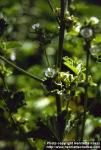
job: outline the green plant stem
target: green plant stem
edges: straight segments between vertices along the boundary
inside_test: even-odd
[[[50,7],[53,12],[55,11],[54,7],[51,1],[52,0],[47,0]]]
[[[86,57],[86,73],[85,86],[85,95],[84,108],[83,120],[82,125],[81,137],[81,141],[83,141],[84,137],[85,126],[86,118],[87,107],[88,99],[88,81],[89,67],[89,55],[90,57],[89,53],[90,43],[86,43],[86,54],[87,52]]]
[[[35,80],[43,83],[44,80],[42,80],[38,78],[27,72],[13,63],[12,62],[8,60],[4,57],[0,55],[0,59],[2,60],[14,68],[26,75]]]
[[[48,57],[46,50],[46,48],[44,51],[46,59],[48,66],[49,67],[50,67],[50,63]]]
[[[59,69],[61,69],[62,57],[63,46],[64,38],[64,29],[65,31],[64,19],[65,5],[65,0],[61,0],[61,5],[60,3],[61,8],[60,21],[60,25],[59,38],[59,42],[57,54],[57,69],[61,70]],[[57,116],[60,114],[61,110],[61,95],[60,97],[57,93],[56,96],[56,100],[57,112]]]
[[[25,135],[24,131],[23,130],[14,119],[11,112],[6,103],[6,100],[2,97],[3,100],[5,104],[6,110],[8,113],[13,125],[14,126],[16,130],[18,130],[21,135],[22,139],[28,144],[31,150],[34,150],[28,139]],[[9,92],[9,90],[7,84],[5,80],[5,78],[2,78],[5,89]]]
[[[65,5],[65,0],[61,0],[61,5],[60,3],[61,8],[60,19],[60,26],[59,37],[59,41],[57,55],[57,69],[61,70],[62,57],[63,53],[62,55],[63,51],[63,47],[64,37],[65,26],[64,19]],[[57,112],[57,116],[61,111],[61,96],[57,95],[56,96],[56,100]]]
[[[61,66],[63,53],[63,48],[64,38],[65,24],[64,20],[65,6],[65,0],[61,0],[60,5],[61,10],[60,13],[60,24],[59,37],[59,41],[57,53],[57,65],[56,63],[57,70],[61,71],[59,70],[61,70]],[[61,135],[60,128],[61,130],[60,126],[61,128],[61,123],[62,123],[60,118],[61,110],[61,99],[62,97],[60,95],[56,94],[56,99],[57,113],[58,128],[58,135],[61,141]]]
[[[56,100],[57,112],[58,117],[61,112],[61,99],[60,95],[57,94],[56,96]]]
[[[55,13],[55,9],[51,1],[52,0],[47,0],[50,7],[53,13]],[[59,25],[60,25],[60,22],[59,17],[56,17],[56,19]]]
[[[57,54],[57,67],[60,71],[61,69],[62,60],[63,52],[63,48],[64,38],[65,24],[64,19],[65,5],[65,0],[61,0],[61,7],[60,20],[60,25],[59,38],[59,42]]]
[[[9,90],[7,84],[5,80],[5,77],[2,78],[2,79],[4,86],[8,93]]]
[[[67,8],[71,15],[71,10],[70,6],[72,2],[71,0],[68,0]]]
[[[57,127],[58,131],[57,129],[57,135],[60,142],[62,140],[61,137],[62,139],[61,134],[61,124],[62,124],[60,116],[61,114],[61,96],[57,94],[56,95],[56,100],[57,114]]]

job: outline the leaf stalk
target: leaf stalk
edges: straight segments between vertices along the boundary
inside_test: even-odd
[[[42,80],[34,76],[28,72],[21,68],[16,65],[4,57],[0,55],[0,59],[6,63],[19,71],[33,79],[39,82],[43,83],[44,80]]]

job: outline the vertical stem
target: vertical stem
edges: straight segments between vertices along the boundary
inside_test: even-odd
[[[64,38],[65,24],[64,19],[65,5],[65,0],[61,0],[61,7],[60,20],[60,25],[59,38],[59,42],[57,54],[57,67],[60,71],[61,70],[61,66],[63,53],[63,46]]]
[[[9,91],[5,78],[4,76],[2,79],[4,86],[7,91]]]
[[[85,95],[84,108],[83,121],[82,126],[81,137],[81,141],[83,141],[84,137],[85,124],[86,118],[87,107],[88,99],[88,80],[89,66],[89,57],[90,55],[89,54],[90,42],[86,42],[86,54],[87,52],[86,57],[86,77],[85,84],[86,82],[85,87]]]
[[[65,0],[61,0],[60,5],[61,10],[60,15],[60,24],[59,37],[59,41],[57,55],[57,69],[61,70],[62,57],[63,53],[63,46],[64,38],[65,24],[64,19],[65,5]],[[56,101],[57,111],[57,115],[58,117],[61,111],[61,97],[58,95],[56,95]]]
[[[56,95],[56,100],[57,114],[57,130],[58,128],[57,132],[59,140],[60,142],[62,139],[61,130],[61,126],[62,122],[61,121],[61,116],[60,118],[61,114],[61,96],[57,94]]]
[[[50,63],[48,57],[46,50],[45,48],[44,52],[46,59],[48,66],[49,67],[50,67]]]
[[[60,10],[61,8],[60,15],[60,19],[59,17],[60,21],[60,25],[59,23],[60,27],[59,34],[59,41],[57,53],[57,63],[56,61],[57,65],[56,63],[57,67],[57,68],[60,72],[61,71],[61,67],[63,54],[63,48],[64,40],[65,26],[64,16],[65,10],[65,0],[60,0]],[[61,141],[61,131],[60,133],[61,127],[61,122],[62,124],[60,116],[61,110],[61,96],[57,94],[56,97],[56,102],[57,110],[57,114],[58,128],[58,135]]]
[[[70,6],[71,4],[71,0],[68,0],[68,10],[70,13],[71,15],[71,10]]]
[[[56,100],[57,112],[58,117],[61,112],[61,99],[60,95],[57,94],[56,96]]]

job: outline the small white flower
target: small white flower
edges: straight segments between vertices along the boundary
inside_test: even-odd
[[[53,78],[55,74],[56,74],[55,69],[51,68],[47,68],[45,72],[45,76],[49,78]]]
[[[82,29],[81,30],[80,32],[82,37],[86,39],[88,39],[92,37],[93,35],[93,30],[90,28],[86,27]]]
[[[32,29],[34,29],[35,31],[35,29],[40,27],[40,25],[41,24],[37,23],[32,25]]]
[[[98,24],[99,23],[99,19],[96,17],[94,16],[90,18],[90,21],[94,24]]]
[[[48,106],[50,103],[49,99],[45,97],[41,98],[40,98],[38,102],[37,100],[34,104],[35,107],[39,109],[42,109]]]
[[[10,58],[13,62],[14,61],[16,60],[16,56],[15,52],[12,52],[10,56]]]

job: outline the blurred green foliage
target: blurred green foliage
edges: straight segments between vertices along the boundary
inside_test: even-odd
[[[51,10],[48,4],[47,0],[0,0],[0,18],[5,18],[7,25],[7,29],[3,36],[0,36],[0,55],[6,56],[9,59],[27,71],[41,79],[45,79],[44,73],[47,68],[51,66],[54,67],[56,62],[56,51],[58,47],[58,24],[55,15]],[[26,105],[19,107],[19,109],[14,111],[13,114],[14,119],[21,124],[21,126],[26,132],[34,130],[37,128],[36,121],[41,119],[52,128],[51,126],[51,122],[56,122],[55,117],[51,118],[56,112],[55,99],[54,95],[49,95],[45,86],[34,80],[24,75],[12,67],[6,64],[4,66],[3,61],[0,60],[0,76],[1,78],[1,74],[7,74],[12,73],[6,77],[6,81],[8,85],[9,90],[14,92],[13,97],[20,91],[26,96],[24,97]],[[85,2],[86,1],[75,0],[71,7],[71,12],[77,19],[78,24],[83,24],[85,20],[89,20],[90,17],[95,16],[100,20],[99,27],[96,29],[97,35],[92,41],[92,45],[97,45],[100,50],[100,57],[98,58],[97,54],[90,56],[90,69],[89,71],[92,76],[92,80],[96,83],[96,87],[94,86],[89,88],[89,112],[87,115],[86,128],[85,135],[85,139],[94,141],[101,140],[101,109],[100,111],[101,103],[101,63],[100,65],[101,57],[101,19],[101,7],[94,4],[90,4]],[[10,150],[30,150],[26,142],[25,146],[22,141],[16,138],[18,135],[13,128],[9,125],[10,119],[8,114],[4,112],[3,108],[5,104],[1,102],[2,96],[3,85],[2,79],[0,78],[0,149],[3,150],[5,149]],[[73,125],[73,121],[76,120],[78,123],[77,117],[77,113],[82,113],[83,109],[84,97],[84,90],[81,86],[79,89],[76,89],[76,96],[72,96],[69,106],[69,110],[68,119],[69,121],[64,140],[65,141],[75,140],[74,139],[76,135],[76,129]],[[80,38],[78,32],[75,31],[75,28],[72,28],[69,32],[65,33],[65,39],[63,55],[71,58],[76,57],[82,60],[83,63],[85,63],[85,52],[83,48],[84,41]],[[29,139],[30,143],[38,150],[43,150],[46,140],[38,139],[38,138],[33,140]],[[69,64],[67,59],[65,62],[65,68],[63,65],[63,70],[68,71]],[[32,28],[39,24],[41,34]],[[55,9],[59,7],[59,1],[53,1]],[[72,67],[72,71],[77,74],[77,68]],[[67,102],[68,101],[64,101],[62,110],[63,110]],[[47,62],[46,53],[48,57],[49,62]],[[8,125],[7,126],[5,130],[4,125]],[[78,97],[79,93],[82,93]],[[46,120],[49,120],[48,124]],[[52,132],[54,134],[54,128]],[[1,70],[2,66],[4,69]],[[12,131],[12,136],[10,136]]]

